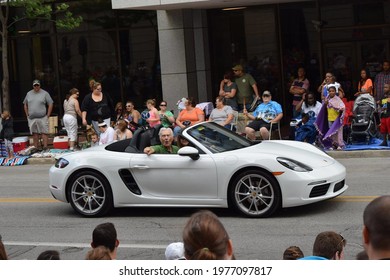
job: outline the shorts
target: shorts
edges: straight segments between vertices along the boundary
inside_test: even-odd
[[[268,130],[270,130],[270,123],[268,123],[261,119],[259,120],[255,119],[257,120],[254,120],[247,125],[247,127],[254,129],[255,131],[259,131],[260,129],[260,128],[264,127]]]
[[[380,129],[381,134],[386,134],[390,133],[390,117],[385,117],[387,118],[381,118]]]
[[[45,114],[45,116],[41,118],[36,118],[32,119],[28,118],[28,124],[30,131],[31,134],[48,134],[49,132],[49,123],[48,118]]]

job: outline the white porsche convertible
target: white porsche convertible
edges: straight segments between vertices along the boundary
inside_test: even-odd
[[[157,154],[147,155],[143,153],[144,147],[159,143],[158,129],[140,129],[135,132],[133,138],[64,155],[50,169],[50,191],[57,200],[69,203],[79,214],[90,217],[106,215],[113,207],[231,207],[247,217],[268,217],[278,209],[308,204],[335,197],[343,193],[348,187],[345,183],[346,171],[345,167],[322,151],[310,144],[293,141],[262,141],[252,142],[212,122],[204,122],[185,129],[182,134],[191,144],[180,149],[177,154]]]

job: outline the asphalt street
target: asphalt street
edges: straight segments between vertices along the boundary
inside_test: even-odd
[[[164,251],[167,244],[181,240],[182,229],[189,216],[198,209],[176,208],[137,208],[117,209],[107,217],[99,218],[84,218],[77,215],[69,205],[55,201],[51,196],[48,189],[48,164],[31,164],[17,167],[0,167],[0,232],[11,259],[35,259],[42,250],[55,249],[60,251],[62,259],[83,259],[89,248],[92,230],[97,224],[108,221],[113,222],[117,228],[120,245],[118,252],[118,259],[164,259]],[[361,243],[362,213],[367,203],[377,196],[389,194],[388,183],[389,158],[346,158],[338,160],[347,167],[347,181],[349,188],[343,195],[335,199],[311,205],[280,210],[275,216],[265,219],[254,219],[244,218],[227,209],[212,209],[221,219],[228,231],[233,242],[235,252],[237,259],[281,259],[284,249],[291,245],[299,245],[306,255],[311,254],[311,248],[317,233],[327,230],[333,230],[342,234],[348,240],[345,255],[347,259],[354,259],[356,254],[362,250]]]

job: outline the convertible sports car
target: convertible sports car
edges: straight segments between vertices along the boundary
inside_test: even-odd
[[[155,207],[232,207],[242,214],[249,217],[268,217],[280,208],[298,206],[333,198],[343,193],[348,187],[345,183],[346,172],[345,167],[322,151],[312,145],[303,142],[277,140],[252,142],[212,122],[204,122],[185,129],[181,134],[190,141],[190,146],[182,147],[177,154],[157,154],[147,155],[143,153],[144,147],[159,143],[158,128],[148,129],[138,129],[131,140],[125,140],[63,155],[50,170],[50,191],[55,198],[61,201],[70,203],[76,212],[85,216],[101,216],[107,214],[110,209],[117,207],[138,207],[142,206]]]

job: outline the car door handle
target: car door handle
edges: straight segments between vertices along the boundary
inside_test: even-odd
[[[135,165],[134,168],[141,169],[149,169],[149,166],[143,165]]]

